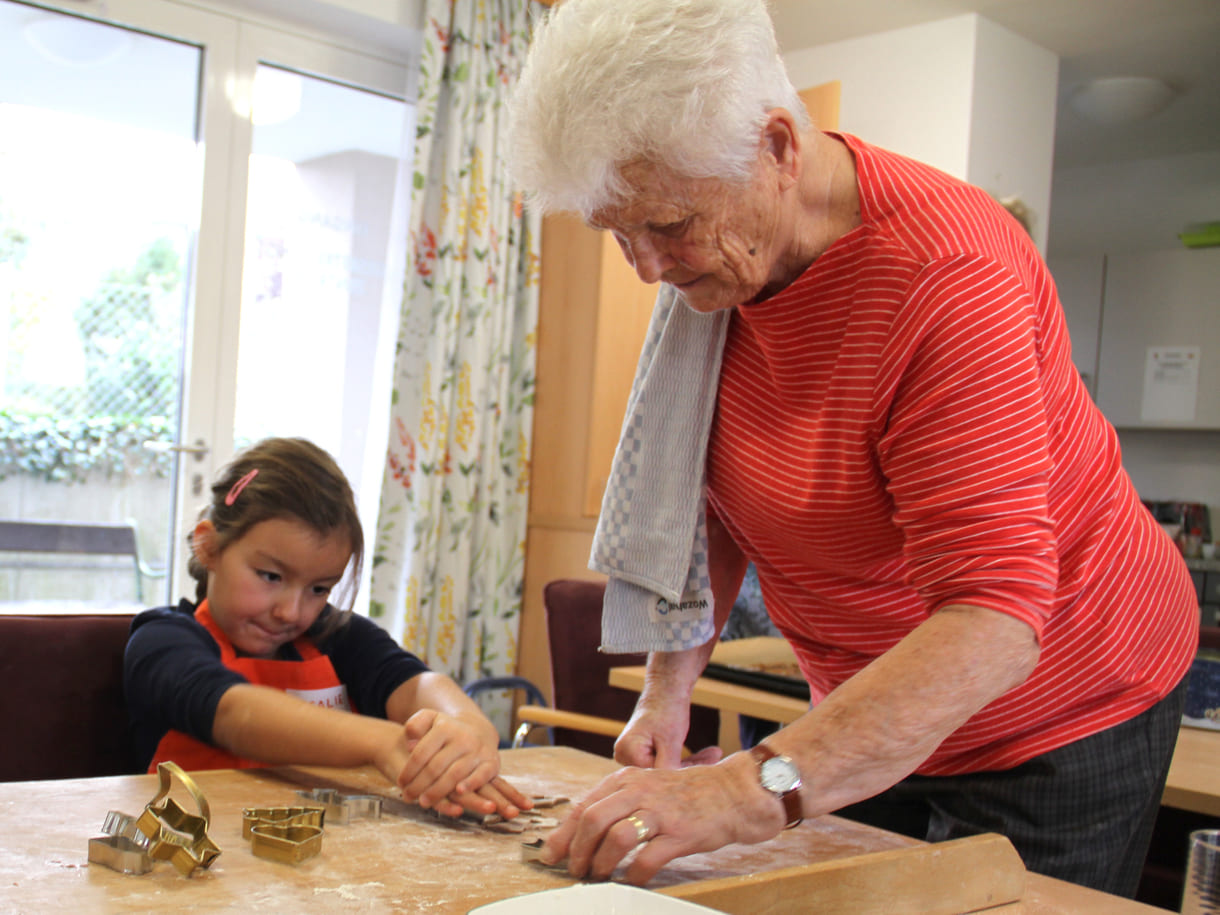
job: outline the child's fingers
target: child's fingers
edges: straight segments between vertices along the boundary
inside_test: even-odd
[[[465,794],[476,793],[492,780],[498,773],[499,769],[498,760],[492,760],[482,759],[473,770],[456,784],[453,793],[461,795]]]
[[[477,794],[498,773],[498,762],[463,757],[459,759],[444,773],[424,789],[420,796],[420,804],[426,806],[446,797],[457,797]],[[468,768],[472,762],[474,768]]]
[[[404,731],[408,739],[417,741],[425,737],[435,724],[440,714],[436,709],[421,709],[409,717],[404,724]]]
[[[465,753],[453,745],[445,745],[429,759],[426,765],[408,783],[400,783],[405,797],[415,797],[422,806],[427,807],[458,791],[459,784],[467,778],[477,783],[485,782],[494,772],[480,775],[479,769],[490,764],[474,754]]]
[[[520,812],[533,806],[533,801],[502,778],[497,777],[482,785],[476,792],[466,793],[455,793],[447,798],[447,802],[461,805],[465,809],[483,813],[497,812],[507,820],[517,816]]]
[[[519,810],[527,810],[533,807],[533,799],[522,792],[502,777],[497,776],[488,784],[497,790],[511,804]]]
[[[433,713],[426,717],[420,712],[409,719],[404,727],[404,741],[409,750],[409,755],[397,781],[411,800],[417,797],[427,786],[435,781],[463,755],[471,755],[479,745],[473,737],[453,728],[451,719],[447,720]],[[460,772],[455,775],[455,780],[468,773]]]
[[[498,814],[506,819],[510,819],[518,815],[520,810],[495,789],[491,789],[489,785],[485,785],[476,792],[456,793],[452,794],[445,799],[443,803],[457,805],[460,809],[483,815],[494,813]],[[439,803],[436,808],[440,810]]]
[[[483,814],[494,812],[492,805],[488,802],[484,802],[483,806],[465,806],[452,798],[446,798],[436,804],[434,808],[440,814],[451,817],[459,817],[469,809],[472,813]],[[475,796],[471,795],[475,801],[480,800]]]

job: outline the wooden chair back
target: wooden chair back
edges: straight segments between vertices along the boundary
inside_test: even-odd
[[[601,616],[605,586],[603,582],[574,579],[561,579],[547,583],[543,593],[551,660],[553,708],[626,723],[634,708],[638,694],[608,684],[610,667],[639,665],[646,662],[646,654],[608,654],[600,652]],[[693,751],[716,744],[719,738],[719,711],[695,705],[691,710],[691,725],[684,744]],[[613,756],[614,738],[555,726],[554,742],[606,756]]]

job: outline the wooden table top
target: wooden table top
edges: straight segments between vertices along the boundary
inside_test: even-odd
[[[1220,817],[1220,731],[1191,727],[1181,727],[1162,800],[1164,805]]]
[[[96,912],[281,912],[314,909],[332,912],[374,911],[460,913],[491,901],[572,884],[572,878],[521,862],[521,836],[490,833],[474,826],[449,824],[394,799],[396,794],[373,769],[341,770],[306,767],[253,770],[218,770],[193,774],[211,808],[210,836],[223,851],[211,868],[187,878],[162,861],[147,875],[125,875],[87,861],[88,839],[99,835],[107,810],[138,815],[157,791],[156,775],[0,784],[0,911],[21,913]],[[712,878],[737,876],[919,845],[914,840],[834,817],[821,817],[756,846],[736,846],[680,859],[662,871],[648,888],[660,889]],[[346,793],[377,794],[390,799],[397,813],[325,828],[322,853],[295,866],[255,857],[241,836],[241,808],[300,804],[296,789],[332,787]],[[578,797],[615,766],[613,761],[567,748],[542,747],[504,752],[504,771],[529,794]],[[1009,913],[1135,913],[1155,910],[1031,874],[1023,901],[992,910]],[[193,812],[192,799],[177,785],[172,795]],[[800,912],[799,904],[782,911]]]

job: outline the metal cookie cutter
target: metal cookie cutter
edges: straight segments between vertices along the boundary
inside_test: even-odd
[[[112,810],[107,813],[103,823],[102,832],[107,836],[126,839],[142,848],[147,849],[148,839],[136,826],[136,818],[120,811]]]
[[[288,864],[295,865],[318,854],[321,850],[323,830],[321,826],[309,825],[287,825],[276,823],[261,822],[251,827],[251,850],[254,855]]]
[[[522,861],[537,867],[564,873],[568,872],[566,858],[553,864],[545,864],[540,860],[540,855],[544,842],[543,838],[540,837],[521,843],[521,849]]]
[[[209,867],[221,851],[207,835],[210,813],[208,802],[193,779],[174,762],[159,763],[157,769],[160,780],[159,791],[135,822],[135,828],[147,838],[148,855],[154,860],[169,860],[182,875],[189,876],[197,869]],[[190,814],[173,799],[168,797],[173,777],[177,778],[192,796],[199,809],[199,815]]]
[[[324,805],[326,821],[346,826],[351,820],[363,818],[372,819],[380,819],[382,812],[383,798],[373,795],[345,795],[334,789],[319,788],[308,791],[297,791],[298,795],[309,801]]]
[[[152,870],[153,863],[145,848],[129,839],[119,836],[102,836],[88,839],[88,861],[92,864],[99,864],[123,873],[140,875]]]
[[[243,808],[243,839],[250,839],[254,827],[258,825],[303,826],[312,826],[320,829],[324,826],[325,808],[318,806],[279,806],[275,807]]]
[[[88,844],[88,861],[93,864],[99,864],[123,873],[134,874],[145,874],[153,868],[153,862],[147,852],[147,838],[135,828],[135,818],[119,811],[110,810],[103,821],[103,836],[91,838]]]

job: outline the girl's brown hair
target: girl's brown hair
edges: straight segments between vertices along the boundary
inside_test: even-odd
[[[248,448],[223,469],[212,487],[212,501],[200,511],[200,520],[210,520],[214,527],[218,552],[243,536],[256,525],[264,521],[287,518],[299,520],[324,537],[339,531],[348,538],[352,554],[346,598],[349,607],[359,582],[363,559],[363,533],[351,488],[342,471],[328,453],[308,440],[297,438],[267,438]],[[200,602],[207,596],[207,570],[191,549],[188,570],[197,583],[196,596]]]

